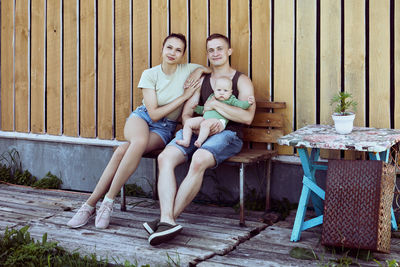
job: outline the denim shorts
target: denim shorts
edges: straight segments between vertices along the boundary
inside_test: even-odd
[[[221,132],[211,136],[204,142],[200,148],[209,151],[213,155],[216,162],[215,168],[222,162],[227,159],[239,153],[243,145],[242,141],[235,132],[229,130],[225,130]],[[176,146],[185,156],[188,161],[198,148],[194,144],[198,136],[196,134],[192,134],[192,136],[190,144],[187,148],[176,144],[176,140],[182,140],[182,130],[179,130],[176,134],[175,138],[167,145]]]
[[[168,144],[168,143],[172,138],[174,134],[177,124],[177,122],[166,118],[160,119],[159,121],[155,122],[152,121],[145,106],[142,105],[138,107],[130,114],[129,118],[133,116],[140,118],[147,122],[149,129],[150,132],[153,132],[160,136],[164,143],[164,144]]]

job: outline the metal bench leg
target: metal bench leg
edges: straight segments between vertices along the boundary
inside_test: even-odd
[[[153,170],[154,183],[153,188],[153,200],[158,200],[158,165],[157,158],[154,159]]]
[[[125,188],[125,183],[121,188],[121,211],[126,211],[126,203]]]
[[[265,209],[267,212],[270,208],[270,188],[271,170],[271,159],[268,159],[266,162],[266,166],[267,170],[266,175],[266,204]]]
[[[240,182],[240,226],[245,226],[244,213],[244,163],[240,163],[240,170],[239,174]]]

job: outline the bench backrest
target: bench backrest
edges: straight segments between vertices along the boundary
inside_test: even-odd
[[[263,148],[257,143],[272,144],[277,143],[277,139],[283,136],[284,120],[284,114],[275,112],[279,109],[283,109],[286,108],[286,103],[284,102],[256,101],[256,111],[255,116],[252,123],[247,127],[243,128],[243,141],[245,141],[245,145],[244,148]]]

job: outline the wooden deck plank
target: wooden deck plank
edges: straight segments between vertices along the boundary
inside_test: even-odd
[[[0,184],[0,201],[6,204],[0,208],[0,216],[7,218],[0,225],[2,231],[6,226],[17,228],[29,224],[31,236],[40,239],[47,232],[49,240],[57,241],[60,245],[70,250],[74,250],[78,248],[80,253],[85,254],[95,253],[103,259],[107,257],[111,260],[111,255],[121,263],[127,260],[143,264],[158,265],[167,263],[167,254],[174,259],[178,259],[181,265],[185,266],[203,261],[215,255],[223,255],[234,249],[240,242],[249,238],[252,232],[265,227],[263,223],[249,222],[249,227],[240,227],[235,219],[227,218],[222,219],[216,216],[208,216],[204,214],[184,213],[179,221],[184,227],[182,234],[170,242],[152,248],[147,241],[148,235],[142,228],[142,223],[157,218],[159,214],[158,204],[152,200],[147,200],[132,198],[128,198],[128,212],[120,212],[118,203],[116,203],[109,228],[105,229],[96,229],[93,220],[86,226],[78,229],[71,229],[66,226],[66,222],[72,217],[74,213],[87,198],[87,194],[83,194],[54,190],[40,190],[27,187]],[[139,202],[141,206],[136,206]]]
[[[239,227],[236,213],[230,208],[222,208],[192,204],[187,209],[177,221],[184,227],[181,235],[169,242],[155,247],[150,246],[147,240],[148,236],[141,226],[143,222],[153,220],[159,216],[159,209],[158,202],[150,199],[128,197],[128,212],[120,212],[118,202],[114,207],[109,228],[105,229],[97,229],[94,225],[94,219],[85,226],[78,229],[70,229],[65,224],[87,198],[87,193],[68,192],[61,190],[43,190],[20,186],[11,186],[4,184],[0,184],[0,218],[0,230],[4,231],[6,227],[17,229],[30,224],[29,232],[34,239],[41,239],[44,233],[48,233],[48,240],[56,241],[63,247],[71,251],[78,249],[79,253],[86,255],[94,253],[100,258],[107,259],[112,263],[122,263],[126,260],[152,266],[159,266],[168,265],[168,255],[182,266],[205,266],[209,267],[234,266],[320,266],[330,259],[338,259],[344,256],[328,253],[320,243],[322,226],[316,227],[303,232],[300,242],[290,242],[290,236],[295,215],[293,211],[287,219],[270,226],[258,222],[260,213],[254,213],[247,222],[247,227]],[[384,264],[386,260],[394,260],[400,261],[400,235],[396,232],[392,237],[391,254],[374,253],[375,259]],[[321,260],[308,261],[291,258],[289,254],[294,247],[310,248],[320,256]],[[375,262],[357,261],[363,266],[376,266]],[[312,212],[307,212],[307,217],[312,216]]]

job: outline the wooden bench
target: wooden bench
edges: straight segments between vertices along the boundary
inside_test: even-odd
[[[278,154],[276,147],[277,139],[283,135],[284,117],[282,113],[275,113],[275,109],[282,109],[286,108],[286,104],[282,102],[258,101],[255,116],[251,125],[243,128],[243,138],[244,144],[241,152],[225,161],[226,162],[239,165],[239,177],[240,181],[239,185],[240,189],[240,225],[245,225],[244,214],[244,192],[245,170],[246,166],[262,162],[266,162],[266,209],[270,209],[270,189],[271,167],[271,159]],[[155,160],[153,173],[156,178],[153,194],[153,198],[157,199],[157,156],[162,151],[155,151],[142,156],[145,158],[151,158]],[[122,186],[121,193],[121,210],[126,210],[125,190]]]

